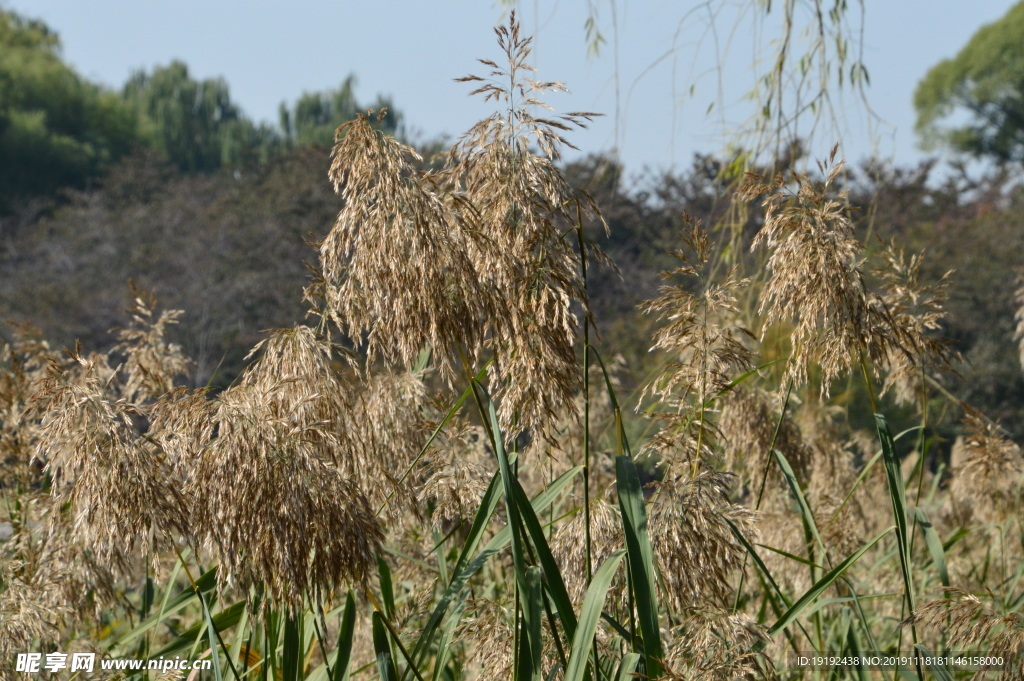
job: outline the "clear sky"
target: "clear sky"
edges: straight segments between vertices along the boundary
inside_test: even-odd
[[[465,97],[468,87],[452,78],[483,70],[474,59],[499,57],[491,28],[503,18],[506,9],[488,0],[415,0],[374,2],[246,0],[0,0],[0,5],[47,22],[62,38],[65,57],[86,77],[119,88],[133,70],[183,59],[196,77],[224,76],[235,100],[253,119],[276,122],[279,102],[295,100],[302,92],[336,87],[350,72],[358,77],[357,97],[370,102],[378,92],[391,95],[412,130],[424,137],[459,133],[489,110]],[[522,0],[518,5],[525,32],[536,34],[535,62],[541,78],[564,81],[574,94],[551,98],[557,109],[599,111],[607,116],[570,139],[586,153],[617,147],[628,171],[688,164],[695,151],[713,152],[723,147],[723,129],[750,116],[750,105],[741,97],[753,84],[751,23],[735,29],[735,7],[750,4],[741,0],[718,0],[725,7],[714,34],[707,33],[706,3],[655,0],[590,0],[599,9],[598,22],[607,41],[598,57],[587,57],[584,34],[587,0]],[[904,165],[922,158],[913,133],[912,90],[933,63],[954,55],[980,26],[1001,17],[1013,3],[1009,0],[865,0],[864,53],[872,84],[868,91],[870,105],[885,123],[874,138],[866,131],[864,111],[849,97],[838,105],[844,116],[843,155],[856,160],[876,151]],[[717,62],[725,63],[720,75],[712,70]],[[725,103],[707,114],[711,102]]]

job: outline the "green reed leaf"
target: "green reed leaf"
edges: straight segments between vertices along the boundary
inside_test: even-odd
[[[910,551],[905,490],[899,458],[896,452],[893,438],[887,422],[884,416],[876,413],[875,418],[878,435],[882,448],[889,494],[896,526],[900,562],[908,610],[912,612],[915,606],[913,582],[910,570]]]
[[[356,612],[355,601],[353,592],[349,590],[346,597],[345,607],[339,632],[333,669],[333,675],[331,681],[346,681],[349,677],[349,669],[355,629],[355,620]]]
[[[922,530],[927,548],[934,564],[939,572],[940,580],[943,586],[948,588],[950,583],[945,553],[942,543],[935,529],[924,510],[916,507],[913,511],[913,516]]]
[[[878,535],[826,574],[805,593],[794,604],[768,631],[769,635],[773,636],[791,623],[826,589],[834,582],[865,553],[894,528],[890,527]],[[758,652],[764,648],[764,643],[760,642],[753,649]]]
[[[563,624],[567,638],[572,640],[576,627],[576,617],[561,573],[550,549],[541,524],[534,509],[520,483],[516,480],[513,485],[513,494],[525,527],[536,550],[547,584],[547,589]]]
[[[576,634],[573,638],[571,653],[563,681],[581,681],[586,673],[591,652],[591,647],[605,598],[612,581],[626,552],[621,550],[611,554],[595,573],[586,594],[580,613]]]
[[[635,464],[629,456],[621,455],[616,458],[617,487],[633,591],[641,630],[644,641],[646,673],[656,679],[661,673],[661,661],[664,657],[660,633],[659,611],[654,585],[654,558],[648,535],[647,518],[643,493]]]
[[[392,654],[387,630],[381,613],[374,611],[372,615],[372,635],[375,654],[379,675],[382,681],[398,681],[398,676]]]

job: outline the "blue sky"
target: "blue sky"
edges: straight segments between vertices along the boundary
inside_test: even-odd
[[[489,110],[465,96],[469,89],[452,79],[478,70],[475,58],[498,58],[492,27],[503,18],[506,8],[485,0],[379,2],[223,0],[0,0],[2,6],[45,21],[61,35],[65,56],[84,76],[118,88],[133,70],[182,58],[197,77],[223,76],[230,85],[233,99],[254,119],[276,122],[279,102],[295,100],[302,92],[335,87],[351,72],[357,75],[359,99],[369,102],[378,92],[391,95],[413,131],[424,137],[460,133]],[[574,94],[551,99],[556,109],[598,111],[607,115],[570,139],[585,153],[617,147],[628,171],[688,164],[693,153],[722,150],[728,128],[751,115],[750,104],[741,97],[754,83],[751,23],[736,24],[736,8],[750,4],[741,0],[718,0],[724,10],[716,24],[719,58],[700,2],[590,0],[599,9],[598,22],[607,40],[599,57],[587,57],[584,36],[587,0],[525,0],[517,4],[525,32],[536,34],[534,62],[541,78],[565,81]],[[912,93],[917,82],[934,63],[957,52],[981,25],[1000,18],[1013,3],[1005,0],[864,0],[864,59],[872,78],[868,102],[884,123],[873,136],[867,131],[865,111],[852,96],[838,102],[844,155],[853,161],[875,152],[904,165],[922,158],[913,133]]]

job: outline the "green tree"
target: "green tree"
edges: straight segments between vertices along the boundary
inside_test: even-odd
[[[152,73],[137,70],[124,87],[124,98],[135,104],[140,112],[143,131],[150,145],[184,171],[211,171],[223,166],[247,165],[266,156],[278,143],[278,134],[267,125],[257,126],[244,117],[239,107],[231,101],[228,85],[221,77],[197,81],[190,76],[186,64],[174,60],[169,66],[155,68]]]
[[[979,29],[954,58],[942,61],[930,69],[915,91],[914,102],[918,115],[916,126],[925,148],[944,146],[976,157],[992,159],[1000,163],[1024,160],[1024,2],[1014,5],[1004,17]],[[965,111],[970,119],[963,125],[949,125],[949,118]]]
[[[90,177],[104,171],[114,159],[131,151],[137,142],[137,120],[133,109],[118,96],[85,80],[61,60],[59,37],[42,22],[26,19],[12,12],[0,11],[0,208],[9,207],[13,200],[51,191],[61,186],[80,186]]]
[[[300,146],[330,146],[334,144],[335,130],[368,108],[378,111],[386,108],[388,112],[378,125],[374,119],[375,127],[379,127],[389,134],[396,134],[401,128],[401,114],[393,107],[390,99],[379,95],[374,103],[368,107],[360,105],[355,98],[356,77],[350,74],[337,89],[303,94],[291,110],[283,102],[280,107],[280,127],[292,142]]]

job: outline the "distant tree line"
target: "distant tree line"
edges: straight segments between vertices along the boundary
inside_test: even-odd
[[[13,12],[0,10],[0,211],[9,210],[18,202],[65,187],[81,187],[109,170],[115,161],[138,150],[150,151],[185,172],[210,172],[222,168],[242,168],[266,163],[269,158],[294,145],[331,145],[335,129],[365,107],[354,98],[355,77],[347,77],[338,89],[304,94],[293,106],[281,103],[279,128],[248,119],[230,96],[228,84],[221,78],[195,79],[181,60],[146,71],[136,71],[119,92],[88,81],[62,60],[59,36],[41,21],[25,18]],[[390,109],[380,126],[393,134],[399,130],[401,118],[387,99],[379,98],[369,107]]]

